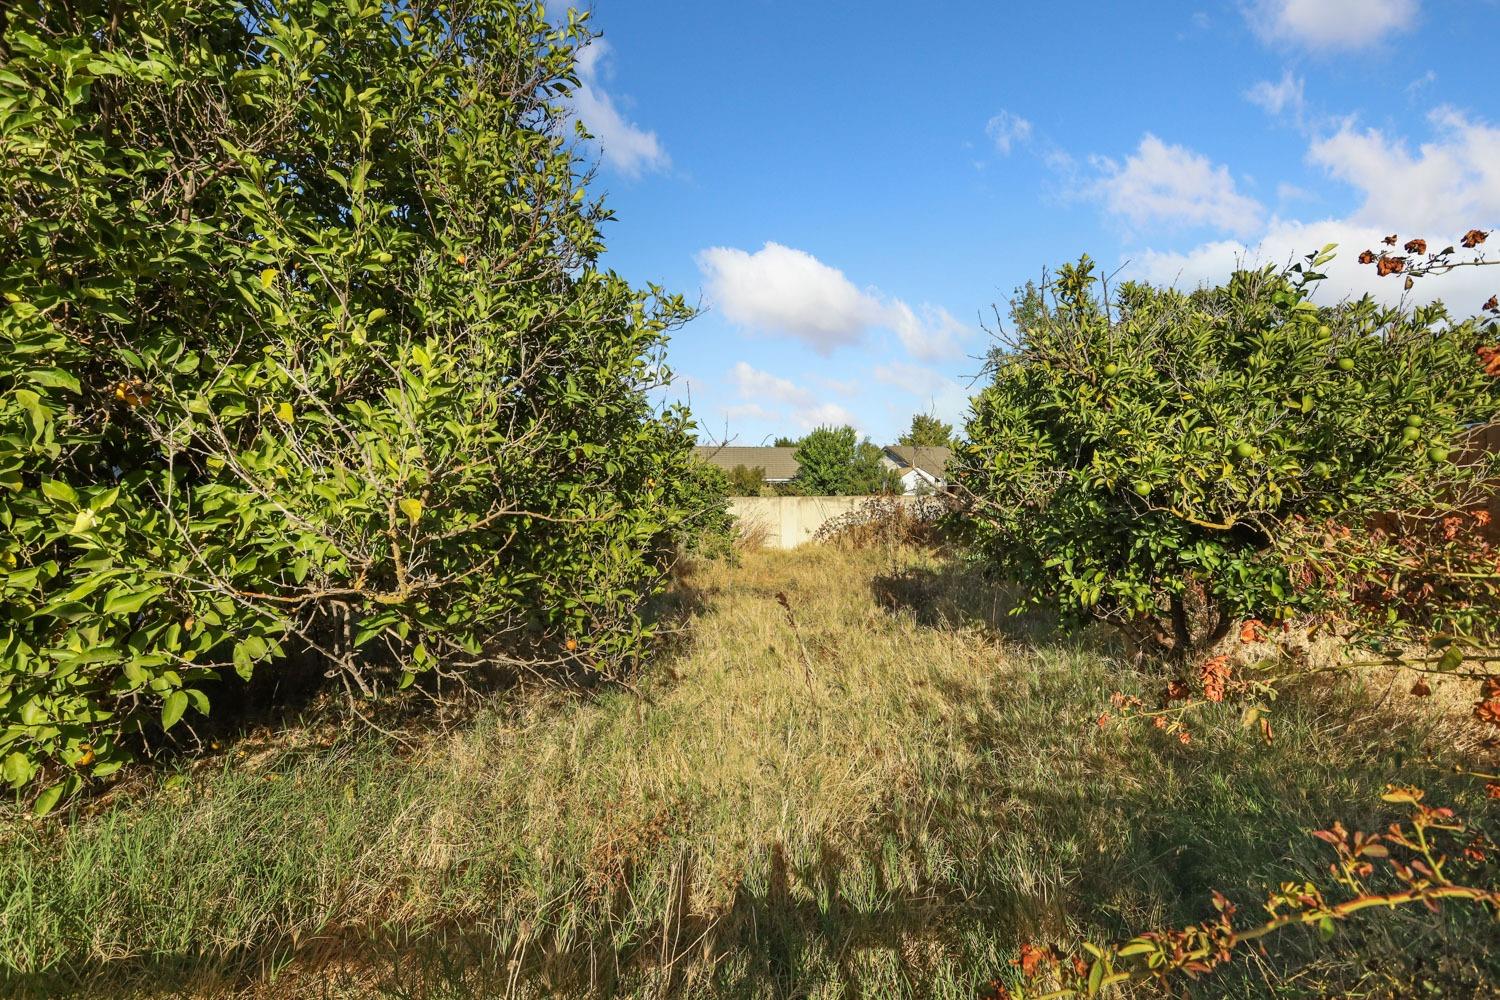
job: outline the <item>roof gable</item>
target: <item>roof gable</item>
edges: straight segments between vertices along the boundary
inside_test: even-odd
[[[901,466],[916,468],[936,478],[943,478],[952,459],[952,448],[941,447],[892,445],[884,448],[884,452]]]

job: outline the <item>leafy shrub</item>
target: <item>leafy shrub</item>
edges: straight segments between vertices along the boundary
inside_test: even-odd
[[[686,512],[690,518],[684,529],[675,533],[681,551],[693,555],[708,558],[732,557],[738,532],[737,520],[729,511],[728,497],[732,495],[729,476],[721,469],[695,457],[667,481],[666,506],[668,510]]]
[[[947,495],[933,494],[919,497],[873,496],[849,513],[825,521],[814,534],[814,541],[824,543],[830,542],[854,547],[887,546],[932,546],[943,542],[942,527],[953,509]]]
[[[691,425],[684,410],[653,411],[647,392],[668,376],[661,357],[667,331],[690,314],[680,297],[638,291],[596,265],[609,212],[583,189],[569,137],[574,54],[590,37],[580,17],[549,24],[538,2],[477,0],[457,8],[364,0],[149,0],[133,5],[22,3],[5,12],[0,97],[0,545],[0,760],[11,787],[44,787],[37,808],[122,765],[131,733],[174,726],[187,710],[209,711],[203,681],[299,652],[318,655],[359,695],[370,695],[380,670],[409,683],[425,671],[459,683],[471,667],[581,659],[604,671],[638,650],[651,631],[640,608],[664,577],[669,552],[724,516],[722,491],[690,466]]]
[[[1186,293],[1127,283],[1108,301],[1087,258],[1016,302],[1017,340],[995,356],[993,383],[975,399],[958,481],[972,499],[971,539],[990,566],[1018,582],[1034,602],[1054,602],[1075,619],[1095,618],[1118,626],[1147,654],[1183,661],[1212,648],[1241,617],[1283,620],[1321,604],[1323,598],[1300,588],[1301,560],[1283,539],[1307,521],[1331,521],[1358,529],[1385,512],[1433,510],[1479,488],[1494,471],[1494,456],[1459,460],[1458,443],[1467,427],[1492,422],[1500,411],[1500,393],[1476,353],[1492,335],[1479,320],[1454,321],[1439,304],[1412,310],[1380,307],[1370,299],[1319,307],[1309,298],[1332,247],[1287,270],[1240,271],[1223,286]]]
[[[739,496],[760,496],[765,486],[765,473],[763,467],[749,467],[739,464],[730,470],[727,476],[728,487],[730,495]]]
[[[861,441],[854,427],[820,427],[812,431],[798,443],[795,455],[799,468],[794,481],[798,493],[805,495],[860,495],[891,492],[896,488],[894,473],[882,466],[880,449],[867,440]]]

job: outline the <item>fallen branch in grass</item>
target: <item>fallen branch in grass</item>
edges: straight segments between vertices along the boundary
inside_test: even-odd
[[[1121,943],[1103,946],[1084,941],[1078,952],[1066,956],[1053,947],[1025,943],[1015,963],[1028,981],[1046,985],[1009,988],[995,982],[989,995],[994,1000],[1049,1000],[1098,995],[1109,987],[1150,982],[1165,985],[1179,975],[1195,979],[1230,961],[1236,950],[1293,926],[1315,927],[1324,940],[1334,936],[1338,923],[1371,908],[1393,909],[1418,903],[1435,913],[1444,901],[1459,901],[1489,908],[1500,919],[1500,889],[1452,877],[1449,870],[1459,864],[1475,869],[1487,862],[1495,845],[1482,833],[1462,842],[1469,829],[1449,808],[1423,805],[1421,789],[1390,786],[1382,799],[1412,808],[1406,823],[1392,823],[1385,833],[1348,832],[1340,822],[1312,834],[1332,847],[1337,855],[1329,869],[1337,886],[1348,893],[1348,898],[1332,902],[1315,883],[1285,883],[1267,896],[1264,906],[1268,918],[1254,926],[1237,928],[1233,921],[1238,908],[1222,894],[1215,893],[1216,918],[1186,928],[1144,933]],[[1380,892],[1369,884],[1377,872],[1390,876],[1396,885]],[[1443,842],[1459,843],[1457,858],[1444,853]]]

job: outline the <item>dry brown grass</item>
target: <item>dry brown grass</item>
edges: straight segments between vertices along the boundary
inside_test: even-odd
[[[992,976],[1005,976],[1021,939],[1069,940],[1203,917],[1210,887],[1254,897],[1265,883],[1320,871],[1323,859],[1304,831],[1337,818],[1367,827],[1381,820],[1378,792],[1388,778],[1415,781],[1468,810],[1487,808],[1451,775],[1461,723],[1393,686],[1317,677],[1291,687],[1275,709],[1276,743],[1239,727],[1237,706],[1214,706],[1195,714],[1190,747],[1145,730],[1101,730],[1094,721],[1114,690],[1148,694],[1153,678],[1133,672],[1104,636],[1058,636],[1042,621],[1007,618],[1005,594],[929,550],[828,546],[743,553],[737,564],[701,563],[679,580],[702,608],[689,642],[631,690],[515,697],[459,731],[418,737],[412,749],[353,732],[326,746],[290,744],[270,761],[207,772],[54,834],[9,831],[0,868],[0,957],[20,995],[173,990],[235,996],[970,996]],[[1299,944],[1216,981],[1224,996],[1300,995],[1309,982],[1359,995],[1400,995],[1418,973],[1393,941],[1442,941],[1468,950],[1445,984],[1496,982],[1485,931],[1453,916],[1372,932],[1321,958]]]

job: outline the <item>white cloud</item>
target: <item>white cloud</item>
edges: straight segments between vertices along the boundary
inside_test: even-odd
[[[1247,264],[1282,264],[1331,242],[1339,244],[1340,255],[1328,268],[1321,295],[1338,297],[1370,294],[1387,303],[1401,298],[1404,283],[1398,278],[1379,279],[1372,268],[1358,265],[1357,256],[1363,249],[1380,249],[1380,238],[1394,231],[1403,239],[1422,236],[1435,250],[1454,241],[1469,228],[1493,228],[1500,219],[1500,129],[1445,108],[1431,114],[1433,138],[1412,151],[1404,139],[1345,123],[1334,134],[1311,142],[1308,160],[1356,189],[1362,198],[1359,207],[1347,217],[1317,220],[1273,219],[1254,241],[1217,240],[1182,253],[1149,251],[1135,257],[1133,267],[1140,276],[1157,282],[1190,285],[1223,279],[1240,261]],[[1485,269],[1462,269],[1418,283],[1413,294],[1418,301],[1441,297],[1462,315],[1472,311],[1496,289],[1496,276]]]
[[[724,407],[722,412],[731,420],[756,419],[772,423],[790,424],[804,430],[824,425],[850,425],[859,427],[859,420],[845,407],[822,398],[816,393],[789,380],[755,368],[741,360],[730,371],[729,378],[742,402]]]
[[[899,362],[893,362],[875,366],[871,371],[871,376],[877,381],[889,386],[904,390],[914,395],[923,396],[941,391],[947,387],[951,381],[948,377],[933,369],[922,366]]]
[[[1279,117],[1287,111],[1294,119],[1301,120],[1305,107],[1304,81],[1287,69],[1279,82],[1260,81],[1253,85],[1245,94],[1246,99],[1275,117]]]
[[[1452,108],[1438,108],[1429,117],[1435,138],[1412,152],[1403,139],[1388,137],[1377,129],[1358,130],[1348,121],[1334,135],[1315,141],[1309,151],[1309,160],[1362,192],[1364,200],[1352,219],[1365,224],[1409,231],[1422,229],[1454,235],[1474,226],[1490,227],[1500,215],[1500,128],[1471,120]]]
[[[888,399],[888,407],[899,424],[904,427],[903,415],[913,412],[928,412],[958,427],[963,423],[969,406],[971,390],[963,384],[933,369],[918,365],[896,362],[873,367],[871,374],[876,381],[905,393],[919,401],[917,406],[904,405]]]
[[[839,270],[802,251],[769,241],[756,253],[728,247],[712,247],[699,252],[697,261],[706,278],[707,297],[731,322],[749,328],[792,335],[825,356],[840,347],[857,344],[872,327],[894,330],[909,354],[924,359],[958,356],[959,342],[969,331],[943,308],[924,304],[915,310],[900,299],[884,299],[876,289],[860,290]]]
[[[1108,211],[1138,226],[1165,225],[1210,226],[1236,233],[1253,232],[1261,223],[1264,208],[1256,200],[1240,193],[1226,165],[1214,165],[1207,157],[1179,145],[1168,144],[1148,132],[1122,166],[1107,158],[1096,158],[1093,163],[1102,173],[1092,186],[1092,192],[1103,200]]]
[[[1033,128],[1031,122],[1025,118],[1003,110],[990,118],[986,126],[986,132],[999,152],[1004,155],[1009,155],[1015,145],[1024,145],[1031,139]]]
[[[812,392],[788,380],[754,368],[746,362],[740,360],[731,371],[730,377],[739,396],[746,399],[770,401],[804,407],[814,406],[818,400]]]
[[[1314,202],[1321,200],[1316,194],[1302,187],[1282,181],[1277,186],[1277,199],[1279,203],[1284,204],[1297,201]]]
[[[793,414],[793,418],[800,429],[809,430],[822,426],[852,426],[862,434],[863,430],[860,420],[849,410],[838,404],[827,402],[814,407],[797,411]]]
[[[919,307],[920,315],[901,300],[892,300],[885,310],[885,324],[894,329],[906,350],[914,357],[924,359],[955,358],[961,353],[960,342],[970,331],[944,308],[927,304]]]
[[[603,82],[608,78],[610,49],[605,40],[597,38],[578,52],[577,71],[580,83],[573,95],[574,113],[593,137],[607,163],[628,177],[635,178],[648,171],[666,170],[670,165],[670,159],[654,131],[644,130],[628,120],[603,88]]]
[[[1313,49],[1357,49],[1377,43],[1388,35],[1409,28],[1414,21],[1417,10],[1417,0],[1254,0],[1244,6],[1244,13],[1251,26],[1263,39],[1273,42],[1292,42]]]
[[[751,420],[772,421],[776,420],[776,413],[759,404],[753,403],[741,403],[724,406],[722,412],[726,420],[733,421],[746,421]]]

